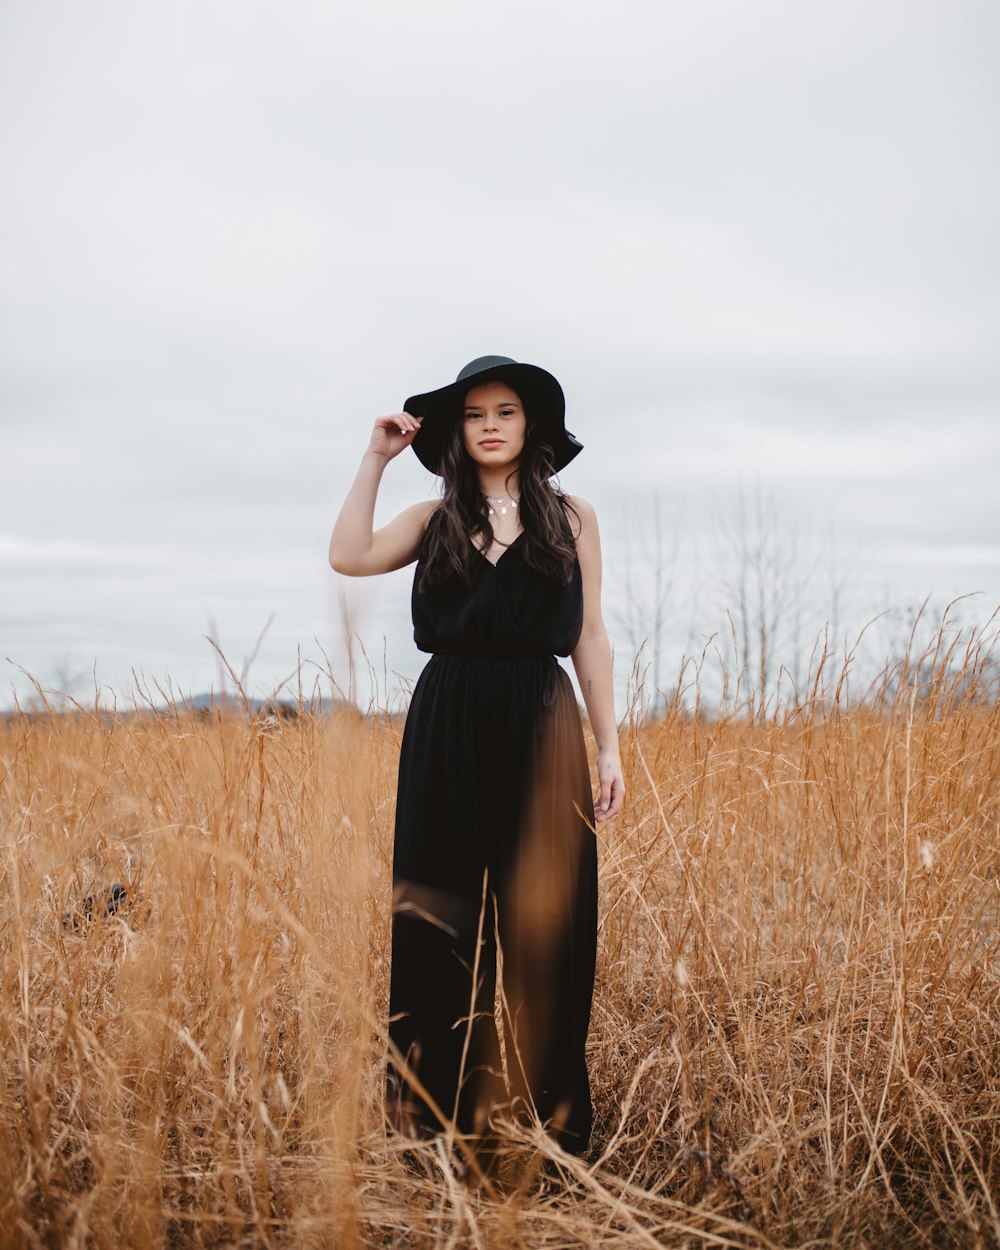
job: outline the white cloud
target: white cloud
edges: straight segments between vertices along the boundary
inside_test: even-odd
[[[730,503],[740,482],[773,483],[813,530],[834,522],[847,545],[863,544],[872,595],[962,577],[997,597],[995,479],[1000,460],[996,431],[1000,183],[993,154],[1000,93],[992,60],[1000,18],[980,5],[822,3],[561,5],[460,3],[139,5],[105,2],[7,10],[0,67],[0,157],[7,175],[0,210],[0,433],[4,480],[0,550],[4,652],[46,664],[50,653],[104,654],[125,675],[132,658],[177,660],[194,673],[215,671],[200,635],[210,614],[246,650],[273,609],[279,613],[261,668],[283,673],[297,640],[338,637],[338,577],[325,566],[326,539],[377,415],[398,409],[407,395],[451,379],[465,360],[493,350],[546,364],[565,382],[573,427],[587,448],[563,481],[600,507],[608,550],[628,558],[615,510],[639,489],[662,483],[696,533]],[[349,588],[365,628],[413,672],[406,573]],[[435,487],[410,456],[386,472],[376,523]]]

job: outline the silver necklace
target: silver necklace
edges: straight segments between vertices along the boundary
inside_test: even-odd
[[[518,501],[509,497],[505,501],[505,496],[491,496],[483,493],[488,502],[497,505],[504,504],[499,509],[501,515],[506,515],[509,506],[516,509]],[[492,516],[495,515],[495,508],[488,508],[488,515]]]

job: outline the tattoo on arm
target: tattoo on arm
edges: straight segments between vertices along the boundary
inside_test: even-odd
[[[588,679],[587,684],[588,690],[588,694],[592,694],[592,680]]]

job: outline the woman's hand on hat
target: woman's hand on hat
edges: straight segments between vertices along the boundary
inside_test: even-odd
[[[414,416],[405,412],[380,417],[376,420],[368,449],[388,461],[392,459],[412,443],[415,434],[419,431],[423,418]]]

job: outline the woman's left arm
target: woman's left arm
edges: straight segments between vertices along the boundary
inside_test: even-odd
[[[581,529],[576,545],[582,574],[584,615],[580,638],[571,655],[597,745],[600,794],[595,804],[595,816],[598,821],[611,818],[620,810],[625,795],[614,706],[613,667],[610,643],[601,612],[601,588],[602,566],[599,530],[595,511],[590,503],[578,497],[570,497],[581,518]]]

